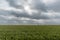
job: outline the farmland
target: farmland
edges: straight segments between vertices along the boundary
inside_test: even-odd
[[[0,40],[60,40],[60,25],[0,25]]]

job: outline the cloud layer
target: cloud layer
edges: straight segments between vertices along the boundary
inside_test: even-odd
[[[0,0],[0,24],[60,24],[60,1],[58,0],[49,0],[51,1],[47,0]]]

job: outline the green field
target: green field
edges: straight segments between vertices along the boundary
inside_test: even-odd
[[[60,40],[60,25],[0,25],[0,40]]]

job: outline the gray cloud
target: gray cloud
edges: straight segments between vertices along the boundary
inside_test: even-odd
[[[13,11],[12,10],[11,15],[13,15],[17,17],[22,17],[34,19],[49,19],[51,18],[47,15],[42,15],[42,13],[36,13],[38,14],[33,13],[32,15],[27,14],[29,13],[24,12],[20,13],[22,12],[17,12]]]
[[[60,12],[60,0],[54,0],[57,1],[51,4],[47,5],[48,10],[52,10],[56,12]]]
[[[41,15],[41,12],[47,12],[47,10],[45,5],[42,1],[41,3],[41,0],[32,0],[31,3],[29,3],[27,1],[21,0],[6,0],[9,2],[10,6],[17,8],[15,7],[19,8],[16,6],[20,6],[24,7],[24,5],[27,5],[25,4],[24,3],[27,2],[27,4],[28,5],[30,5],[32,11],[33,10],[37,10],[39,12],[37,13],[32,13],[32,15],[30,15],[26,12],[25,11],[21,13],[22,12],[18,12],[12,11],[11,14],[16,16],[17,17],[27,17],[33,19],[48,19],[50,18],[44,15]],[[18,5],[17,2],[19,2],[20,1],[22,5]],[[23,10],[24,10],[24,9],[23,8]]]
[[[10,5],[11,6],[17,8],[21,8],[19,9],[23,8],[22,9],[25,7],[23,6],[27,4],[28,6],[29,4],[31,8],[39,11],[43,11],[46,12],[47,10],[45,4],[40,0],[32,0],[31,3],[28,3],[28,0],[27,1],[23,0],[7,0]],[[17,4],[20,3],[20,5]]]
[[[24,0],[7,0],[7,2],[11,5],[9,6],[14,7],[19,9],[23,9],[24,7],[23,8],[24,3]]]
[[[4,2],[2,1],[3,3],[0,3],[1,5],[0,5],[0,22],[1,24],[60,24],[60,5],[59,4],[60,2],[59,0],[56,0],[56,2],[55,3],[50,3],[49,5],[46,5],[45,3],[42,2],[42,0],[32,0],[32,1],[31,0],[5,0]],[[4,4],[4,5],[6,5],[6,7],[3,6],[3,3],[6,3],[6,4]],[[8,4],[7,6],[6,4]],[[1,7],[2,5],[3,7]],[[6,2],[7,2],[7,3]],[[52,11],[51,11],[52,10]]]
[[[32,5],[35,7],[32,7],[39,11],[41,10],[42,11],[46,12],[47,10],[47,9],[44,3],[40,0],[33,0],[32,3]]]

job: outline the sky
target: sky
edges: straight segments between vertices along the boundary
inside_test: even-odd
[[[60,0],[0,0],[0,24],[60,24]]]

